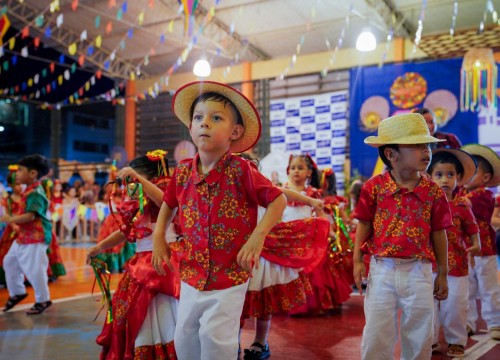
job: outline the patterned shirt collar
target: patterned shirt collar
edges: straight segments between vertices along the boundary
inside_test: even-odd
[[[400,192],[403,194],[409,192],[413,192],[419,200],[423,202],[426,198],[426,193],[428,192],[430,181],[426,176],[422,175],[421,176],[420,180],[413,190],[407,190],[409,189],[399,187],[389,171],[386,171],[383,175],[383,181],[385,185],[383,189],[383,193],[388,196],[392,196],[398,192]]]
[[[197,185],[205,180],[207,184],[211,185],[219,181],[220,178],[229,164],[232,158],[232,154],[229,151],[224,154],[215,167],[207,173],[204,174],[199,172],[198,166],[199,158],[198,152],[193,159],[192,168],[192,175],[193,183]]]

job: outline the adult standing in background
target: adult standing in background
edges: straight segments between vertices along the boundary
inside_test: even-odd
[[[430,110],[426,108],[420,108],[412,111],[413,113],[417,113],[422,115],[426,122],[429,129],[430,135],[440,139],[447,140],[444,142],[440,142],[431,144],[431,149],[442,148],[460,149],[462,145],[459,139],[455,134],[438,131],[436,121],[434,117],[434,113]]]

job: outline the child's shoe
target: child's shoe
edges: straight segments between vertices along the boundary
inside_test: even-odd
[[[493,340],[500,340],[500,327],[490,328],[490,335]]]
[[[447,356],[453,358],[459,358],[464,357],[464,346],[456,344],[449,344],[448,347]]]
[[[251,346],[261,349],[260,351],[253,349],[245,349],[244,352],[244,360],[263,360],[269,358],[271,354],[268,343],[266,343],[264,347],[261,343],[254,342]]]

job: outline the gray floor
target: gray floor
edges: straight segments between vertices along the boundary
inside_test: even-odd
[[[96,297],[87,297],[85,298],[71,301],[55,303],[41,315],[33,316],[27,316],[25,312],[29,306],[21,306],[14,308],[19,311],[0,313],[0,360],[48,360],[59,359],[82,360],[94,360],[99,359],[100,347],[94,342],[102,327],[105,312],[104,309],[94,323],[93,321],[103,303],[95,301]]]

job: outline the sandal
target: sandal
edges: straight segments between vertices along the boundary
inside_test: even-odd
[[[16,295],[12,297],[10,297],[2,310],[4,312],[5,312],[11,309],[28,296],[27,294],[23,294],[19,295]]]
[[[448,347],[447,356],[453,358],[459,358],[464,357],[464,346],[456,344],[449,344]]]
[[[250,346],[260,348],[262,350],[258,351],[260,350],[250,349],[245,349],[244,352],[244,360],[263,360],[269,358],[271,355],[268,342],[265,346],[257,342],[255,342]]]
[[[43,303],[35,303],[31,309],[27,312],[25,313],[28,315],[37,315],[43,313],[46,309],[52,305],[52,303],[50,300]]]

